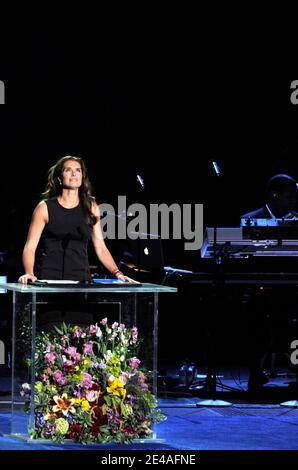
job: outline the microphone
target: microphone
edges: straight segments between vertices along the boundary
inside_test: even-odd
[[[212,165],[217,177],[221,177],[221,172],[219,166],[216,161],[212,161]]]

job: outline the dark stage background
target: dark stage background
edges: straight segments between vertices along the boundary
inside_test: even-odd
[[[0,107],[0,145],[1,167],[0,204],[1,218],[0,251],[7,252],[9,281],[14,281],[19,274],[21,254],[32,212],[46,183],[47,170],[58,158],[66,154],[80,155],[85,159],[97,201],[116,204],[118,195],[126,195],[133,202],[204,203],[204,225],[211,225],[216,220],[218,225],[238,226],[240,214],[263,205],[265,183],[276,172],[286,172],[298,179],[298,107],[290,102],[290,83],[298,77],[285,58],[272,57],[265,46],[242,45],[241,55],[237,43],[219,43],[206,49],[198,43],[194,31],[190,29],[183,38],[174,36],[169,39],[120,42],[115,46],[90,33],[59,38],[36,35],[3,49],[1,59],[0,78],[5,84],[6,104]],[[184,252],[183,241],[164,241],[165,264],[198,271],[201,263],[199,252]],[[215,197],[216,179],[211,167],[211,160],[216,160],[223,171],[219,194]],[[180,305],[188,309],[190,318],[197,317],[196,302],[183,298]],[[143,192],[137,187],[136,172],[144,175],[146,187]],[[165,323],[160,326],[162,334],[169,335]],[[170,304],[173,313],[176,306]]]

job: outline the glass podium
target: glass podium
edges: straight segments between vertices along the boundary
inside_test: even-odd
[[[0,288],[7,289],[7,293],[12,293],[13,312],[12,327],[12,406],[10,435],[27,438],[34,426],[35,413],[34,404],[35,363],[36,331],[51,329],[56,322],[89,325],[99,323],[102,318],[108,317],[109,323],[118,322],[130,328],[136,325],[141,342],[139,358],[148,371],[152,371],[152,391],[156,396],[158,372],[157,366],[158,356],[158,314],[159,294],[177,292],[177,288],[145,283],[139,286],[129,285],[83,287],[76,285],[63,285],[51,287],[45,286],[23,285],[16,283],[1,283]],[[24,407],[27,394],[29,405],[26,412]]]

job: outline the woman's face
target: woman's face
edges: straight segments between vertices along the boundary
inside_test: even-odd
[[[62,179],[63,187],[67,189],[74,189],[79,188],[82,184],[82,180],[83,178],[81,164],[78,162],[71,160],[67,160],[64,164],[64,166],[62,172]]]

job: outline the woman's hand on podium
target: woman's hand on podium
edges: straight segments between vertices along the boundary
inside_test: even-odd
[[[117,273],[116,274],[117,279],[123,281],[123,282],[127,282],[135,284],[139,284],[141,283],[125,275],[121,272],[119,272]]]
[[[28,284],[28,280],[30,282],[35,282],[37,279],[37,277],[33,275],[27,274],[23,274],[25,275],[20,276],[18,280],[19,283],[24,284]]]

